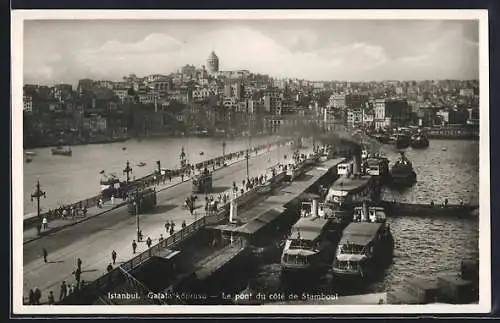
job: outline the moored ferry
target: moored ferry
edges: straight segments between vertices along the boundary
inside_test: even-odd
[[[336,231],[341,230],[336,223],[327,218],[318,205],[315,199],[312,203],[302,202],[301,215],[298,221],[294,224],[288,237],[285,243],[281,258],[281,268],[283,274],[310,272],[317,273],[328,270],[330,265],[333,260],[333,255],[335,250],[334,241]]]
[[[112,175],[109,176],[104,174],[100,181],[101,188],[101,192],[103,192],[107,190],[114,189],[118,188],[120,181],[118,178]]]
[[[401,157],[395,163],[391,168],[390,175],[391,173],[391,180],[393,185],[401,186],[413,184],[416,180],[416,174],[413,168],[412,162],[408,160],[403,152],[401,152]]]
[[[353,211],[354,206],[366,200],[375,200],[379,187],[379,183],[375,177],[371,176],[366,176],[356,175],[351,177],[339,178],[329,189],[324,202],[324,211],[327,215],[327,217],[335,219],[340,223],[346,224],[352,221]]]
[[[386,215],[383,207],[375,206],[368,206],[365,202],[363,206],[359,206],[354,209],[354,221],[347,226],[343,231],[342,236],[338,244],[335,259],[333,263],[332,270],[335,277],[340,278],[352,278],[364,280],[381,270],[383,270],[392,258],[394,246],[394,240],[389,226],[386,222]]]
[[[371,176],[377,176],[383,178],[387,178],[389,175],[389,159],[379,154],[370,154],[363,162],[364,173]]]

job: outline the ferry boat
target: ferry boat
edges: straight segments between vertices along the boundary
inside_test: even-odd
[[[391,181],[393,185],[408,185],[413,184],[416,180],[416,174],[413,168],[412,163],[408,160],[403,152],[400,152],[401,156],[391,168]]]
[[[322,210],[318,208],[317,200],[312,200],[312,202],[303,202],[301,206],[301,212],[299,220],[292,226],[291,231],[285,243],[281,258],[281,271],[284,276],[294,273],[301,273],[305,272],[312,273],[318,273],[328,270],[331,263],[333,261],[335,232],[341,230],[337,223],[326,217]]]
[[[395,145],[397,149],[402,149],[406,148],[410,146],[411,138],[406,134],[401,132],[397,134],[396,137]]]
[[[51,149],[52,153],[52,155],[72,156],[72,151],[70,147],[65,148],[61,146],[57,146],[59,147],[53,148]]]
[[[354,162],[353,160],[349,160],[338,164],[337,167],[337,174],[340,176],[347,176],[353,173]]]
[[[323,204],[326,215],[329,218],[335,219],[335,221],[343,225],[346,225],[352,221],[353,211],[354,206],[365,200],[375,200],[377,196],[377,192],[379,188],[379,184],[374,176],[366,176],[355,175],[351,177],[339,178],[328,190]]]
[[[389,169],[389,162],[388,158],[384,157],[377,153],[378,154],[371,154],[365,159],[363,163],[364,173],[371,176],[376,176],[384,179],[388,178],[389,174],[390,174]]]
[[[420,131],[418,133],[414,134],[411,138],[411,147],[416,149],[423,148],[427,148],[429,145],[429,141],[427,137]]]
[[[332,270],[335,277],[340,278],[352,278],[364,280],[381,270],[383,270],[392,258],[394,247],[394,239],[391,233],[389,225],[386,222],[386,216],[384,208],[379,206],[369,206],[363,202],[363,206],[359,206],[354,209],[354,221],[343,230],[342,237],[337,247],[336,255],[333,263]]]

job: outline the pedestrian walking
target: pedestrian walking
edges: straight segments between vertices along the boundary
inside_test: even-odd
[[[35,298],[33,289],[30,289],[28,299],[28,304],[30,305],[34,305],[35,301]]]
[[[51,305],[55,304],[55,300],[54,298],[53,291],[50,291],[48,297],[48,304]]]
[[[115,250],[113,250],[111,254],[112,260],[114,265],[116,262],[117,254]]]
[[[109,263],[109,265],[107,267],[107,271],[108,273],[112,271],[113,269],[113,267],[111,263]]]
[[[135,240],[133,240],[132,245],[133,252],[135,255],[136,252],[137,244]]]
[[[79,257],[77,260],[77,267],[80,272],[81,272],[82,261]]]
[[[48,229],[48,221],[46,216],[44,216],[42,221],[43,227],[43,229]]]
[[[47,263],[48,261],[47,262],[48,253],[46,249],[44,247],[42,251],[43,253],[44,262]]]
[[[40,289],[37,287],[35,287],[34,292],[34,305],[40,305],[41,293]]]
[[[168,234],[170,225],[171,224],[167,221],[164,226],[165,226],[166,234]]]
[[[80,268],[76,268],[76,270],[74,272],[76,282],[79,284],[81,276],[81,272]]]
[[[159,241],[160,242],[164,240],[164,238],[162,234],[160,234]]]
[[[67,293],[67,286],[64,280],[61,284],[60,289],[60,295],[59,300],[61,301],[62,299],[66,297]]]
[[[150,237],[148,237],[146,243],[149,249],[151,247],[152,243],[152,241]]]

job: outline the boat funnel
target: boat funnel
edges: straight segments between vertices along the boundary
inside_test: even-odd
[[[237,214],[237,203],[234,198],[233,200],[231,200],[230,204],[229,221],[230,223],[234,223],[235,222],[234,219],[236,218]]]
[[[312,207],[311,212],[313,217],[317,217],[318,215],[318,203],[317,199],[313,199],[312,202]]]
[[[357,177],[358,176],[360,175],[361,169],[361,154],[360,149],[356,149],[354,153],[353,160],[353,175]]]
[[[368,206],[366,201],[364,201],[362,207],[362,222],[364,222],[368,221]]]

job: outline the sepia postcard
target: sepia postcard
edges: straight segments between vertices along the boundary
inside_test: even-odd
[[[12,314],[26,315],[151,314],[335,314],[486,313],[491,310],[488,10],[272,10],[224,11],[14,10],[12,14],[12,161],[13,178],[12,251]]]

